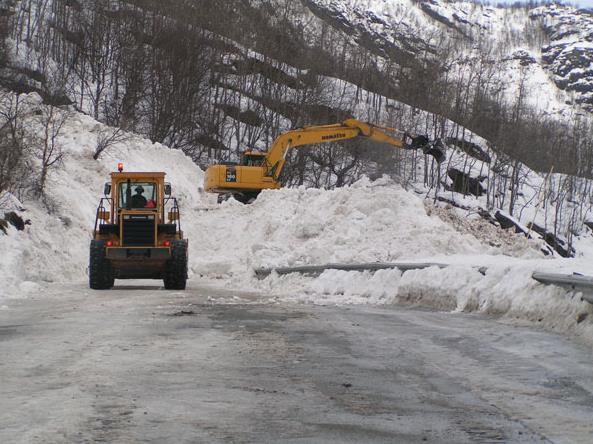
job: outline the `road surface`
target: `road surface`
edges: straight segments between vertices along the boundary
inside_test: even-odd
[[[443,442],[526,442],[593,443],[593,350],[561,336],[474,315],[431,312],[399,307],[356,306],[338,307],[270,303],[258,294],[242,294],[196,286],[183,293],[132,285],[105,292],[92,292],[82,284],[59,288],[22,300],[10,300],[0,314],[0,443],[131,442],[167,443],[266,442],[300,443]]]

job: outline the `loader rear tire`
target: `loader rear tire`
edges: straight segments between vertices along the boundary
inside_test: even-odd
[[[98,290],[104,290],[112,288],[114,284],[114,279],[113,272],[110,261],[105,256],[105,246],[103,241],[92,240],[90,246],[89,275],[89,285],[91,289]]]
[[[171,246],[171,259],[167,262],[164,277],[164,285],[165,289],[176,290],[183,290],[186,288],[186,284],[188,273],[188,258],[187,243],[184,241],[174,241]]]

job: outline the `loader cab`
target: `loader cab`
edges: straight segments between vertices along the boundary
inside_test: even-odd
[[[161,224],[164,217],[162,213],[166,197],[165,192],[166,185],[164,181],[165,173],[152,173],[118,172],[111,175],[112,202],[114,209],[114,213],[117,215],[123,211],[128,212],[147,212],[156,213],[160,216]]]
[[[156,182],[148,181],[128,181],[119,183],[117,200],[118,198],[118,208],[122,209],[124,208],[129,210],[136,209],[145,209],[157,211],[160,206],[160,203],[158,197],[158,185]]]
[[[262,152],[254,151],[246,151],[242,154],[241,165],[246,166],[255,166],[259,167],[264,166],[266,162],[266,158],[267,154]]]

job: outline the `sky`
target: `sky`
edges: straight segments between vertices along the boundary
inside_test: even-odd
[[[593,8],[593,0],[572,0],[570,1],[566,1],[566,3],[575,4],[578,6],[583,7],[589,7]],[[496,3],[505,3],[510,4],[508,3],[513,3],[513,0],[493,0],[495,4]]]
[[[581,7],[593,7],[593,0],[581,0],[577,1],[571,1],[567,3],[573,3]]]

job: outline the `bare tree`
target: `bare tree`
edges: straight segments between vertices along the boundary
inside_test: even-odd
[[[20,197],[25,188],[30,178],[30,168],[28,168],[28,155],[24,142],[24,130],[22,122],[23,114],[18,96],[10,93],[0,93],[0,193],[8,191]]]
[[[102,153],[111,147],[120,143],[124,143],[129,140],[130,140],[131,136],[120,128],[102,127],[98,132],[97,136],[97,140],[93,157],[94,160],[98,160],[98,159]]]
[[[39,117],[39,122],[42,128],[42,132],[30,135],[29,143],[34,157],[40,161],[37,180],[35,182],[35,193],[38,197],[42,197],[45,193],[45,189],[49,172],[63,161],[63,154],[62,147],[58,139],[69,116],[68,112],[60,110],[56,107],[52,106],[46,106],[41,109],[41,113]]]

